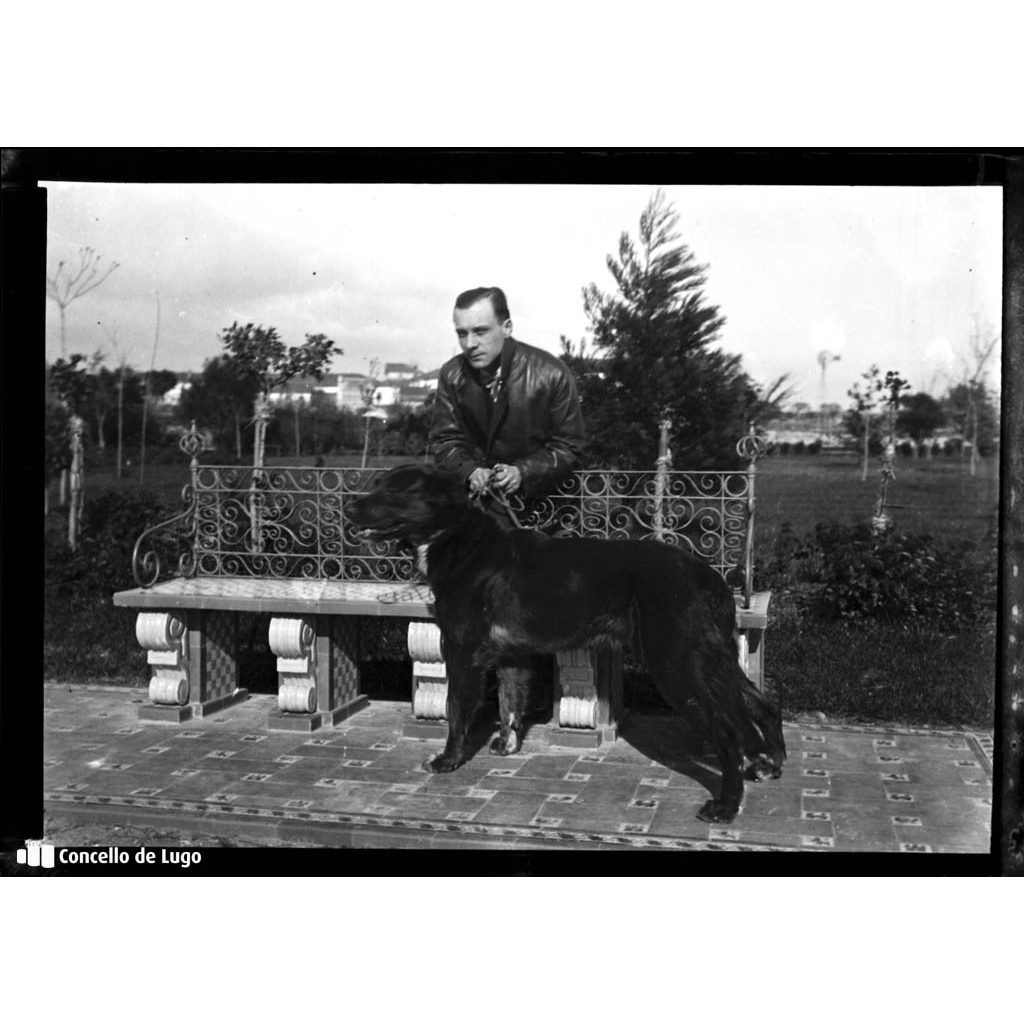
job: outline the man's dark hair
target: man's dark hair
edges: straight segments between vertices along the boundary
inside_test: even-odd
[[[463,310],[467,309],[484,299],[489,299],[499,323],[503,323],[510,318],[506,296],[502,289],[493,287],[479,287],[465,291],[456,298],[455,308]]]

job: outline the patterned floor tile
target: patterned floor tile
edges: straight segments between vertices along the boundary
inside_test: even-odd
[[[423,759],[440,751],[443,740],[424,741],[401,735],[409,716],[407,705],[378,702],[340,727],[314,737],[267,731],[266,716],[276,698],[263,694],[220,715],[177,726],[137,721],[139,695],[119,691],[90,693],[87,700],[47,686],[44,774],[53,799],[121,801],[124,807],[212,807],[220,814],[256,819],[276,815],[358,815],[423,835],[425,846],[455,834],[470,842],[532,843],[546,836],[560,843],[587,841],[610,848],[694,848],[704,843],[810,851],[927,849],[936,852],[987,851],[992,789],[985,746],[968,734],[786,725],[790,757],[781,779],[747,785],[744,808],[732,824],[710,827],[695,815],[721,783],[714,758],[696,750],[693,740],[672,717],[636,716],[631,733],[604,747],[583,752],[546,743],[546,726],[534,726],[521,754],[507,759],[492,756],[484,744],[458,772],[434,776],[419,767]]]
[[[520,777],[538,779],[564,779],[568,773],[575,771],[578,766],[578,756],[574,755],[553,754],[545,756],[534,756],[528,759],[516,773]]]
[[[516,792],[498,792],[478,811],[474,820],[478,823],[512,824],[527,825],[539,814],[546,816],[542,810],[543,801],[528,793]],[[559,808],[558,817],[565,817],[565,808]]]

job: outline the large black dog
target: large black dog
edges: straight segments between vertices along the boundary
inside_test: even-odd
[[[735,604],[731,591],[714,570],[690,554],[654,541],[613,541],[579,538],[554,539],[529,530],[507,531],[470,503],[462,483],[422,466],[401,466],[387,473],[373,490],[348,506],[354,524],[380,538],[398,538],[426,548],[426,574],[435,598],[436,619],[442,634],[448,674],[448,736],[444,751],[424,764],[432,772],[450,772],[464,762],[467,733],[485,693],[485,671],[496,667],[499,681],[500,734],[490,749],[508,755],[520,749],[526,691],[523,657],[605,642],[633,643],[662,695],[680,714],[693,719],[709,739],[722,770],[721,794],[703,805],[698,816],[705,821],[731,822],[742,803],[744,756],[751,762],[751,776],[779,775],[786,754],[779,712],[746,678],[739,666],[735,632]]]

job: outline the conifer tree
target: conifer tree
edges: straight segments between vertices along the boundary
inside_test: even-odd
[[[641,215],[637,240],[622,232],[617,257],[607,256],[607,265],[618,287],[607,295],[593,283],[582,291],[596,354],[574,353],[563,341],[566,359],[579,378],[588,435],[587,463],[625,468],[653,468],[658,457],[660,425],[666,419],[670,422],[669,441],[674,468],[728,468],[738,462],[734,445],[747,428],[746,417],[758,401],[755,388],[742,369],[739,356],[725,354],[714,347],[726,319],[704,297],[707,266],[699,264],[676,230],[680,218],[659,188]]]

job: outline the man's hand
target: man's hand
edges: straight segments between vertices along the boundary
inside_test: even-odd
[[[520,469],[514,465],[498,464],[494,467],[492,482],[494,486],[506,495],[514,494],[520,487],[522,483],[522,475]]]
[[[475,496],[481,494],[489,487],[492,477],[492,470],[484,467],[479,467],[472,472],[468,479],[469,490],[471,495]]]

